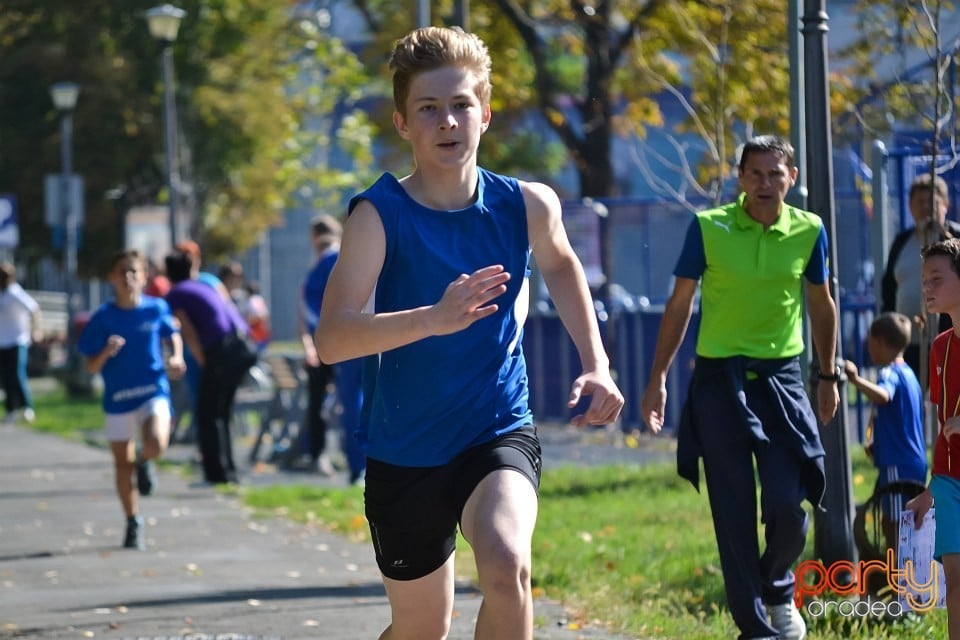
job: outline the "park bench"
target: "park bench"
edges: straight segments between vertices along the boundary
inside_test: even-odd
[[[303,368],[303,356],[266,354],[250,369],[238,388],[233,405],[233,434],[238,435],[255,434],[249,453],[250,464],[261,462],[262,450],[269,445],[270,453],[264,457],[266,461],[286,466],[298,457],[300,449],[297,442],[300,436],[306,404],[306,373]],[[189,396],[183,382],[176,382],[173,391],[174,412],[190,413]],[[184,442],[193,439],[192,429],[186,429],[181,422],[171,435],[171,441]]]
[[[291,462],[289,458],[298,456],[300,448],[297,444],[305,411],[307,394],[306,373],[303,367],[303,357],[298,355],[265,355],[262,360],[273,384],[272,396],[266,406],[266,410],[262,412],[258,431],[250,450],[249,457],[251,464],[255,464],[259,461],[262,447],[268,442],[272,444],[272,451],[266,460],[286,465]]]

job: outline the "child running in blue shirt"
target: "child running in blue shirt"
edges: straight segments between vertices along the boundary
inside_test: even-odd
[[[87,357],[87,372],[101,374],[104,382],[103,407],[106,417],[105,429],[114,461],[116,490],[127,519],[124,547],[143,550],[145,546],[143,523],[138,510],[138,495],[151,495],[155,483],[152,460],[160,456],[167,447],[171,420],[169,372],[173,376],[181,376],[185,369],[181,339],[176,322],[166,302],[162,299],[143,295],[148,265],[145,258],[138,250],[124,250],[114,255],[109,266],[108,279],[114,290],[114,299],[103,304],[95,311],[78,340],[78,350]],[[170,355],[164,360],[160,339],[170,341]],[[135,446],[138,434],[142,437],[141,449],[136,453]],[[137,487],[133,483],[134,471],[137,477]]]
[[[867,446],[867,451],[878,471],[875,493],[892,484],[907,481],[925,485],[927,473],[926,449],[923,424],[923,399],[921,387],[911,367],[905,362],[904,351],[910,343],[911,321],[907,316],[894,312],[886,312],[877,316],[870,326],[866,345],[871,359],[879,369],[876,382],[860,377],[857,367],[852,361],[845,361],[845,371],[849,381],[875,405],[871,442]],[[908,496],[898,491],[890,494],[881,502],[882,528],[888,548],[896,549],[900,514]]]

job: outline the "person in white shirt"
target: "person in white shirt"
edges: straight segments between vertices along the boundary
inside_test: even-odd
[[[16,280],[16,270],[12,264],[5,262],[0,265],[0,376],[5,394],[6,422],[14,422],[19,415],[28,423],[33,421],[35,417],[32,398],[29,388],[27,372],[28,351],[34,335],[39,328],[40,308],[35,299],[28,294]]]

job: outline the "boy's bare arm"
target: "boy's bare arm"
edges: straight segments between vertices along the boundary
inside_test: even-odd
[[[441,299],[432,305],[390,313],[368,313],[364,308],[374,289],[384,262],[386,249],[384,229],[378,213],[369,201],[361,201],[346,222],[338,259],[325,289],[318,327],[314,338],[320,359],[330,364],[390,350],[430,336],[453,333],[469,326],[477,320],[496,312],[495,298],[506,291],[505,283],[511,276],[499,265],[492,265],[461,276],[449,284]]]
[[[603,347],[592,300],[582,266],[571,246],[562,223],[560,202],[554,191],[544,184],[523,182],[522,187],[527,210],[528,233],[534,257],[566,330],[575,344],[581,361],[582,373],[573,383],[567,405],[574,407],[583,395],[592,395],[591,402],[585,414],[574,418],[572,422],[578,426],[590,424],[606,424],[618,418],[624,402],[623,396],[611,377],[608,357]]]
[[[100,352],[87,358],[86,363],[86,371],[91,374],[96,374],[100,372],[107,361],[118,353],[123,347],[125,343],[125,339],[121,336],[117,335],[110,335]]]
[[[886,405],[890,400],[890,396],[886,390],[869,380],[859,376],[859,372],[855,364],[847,359],[844,364],[844,369],[848,380],[859,390],[864,394],[871,403],[878,405]]]

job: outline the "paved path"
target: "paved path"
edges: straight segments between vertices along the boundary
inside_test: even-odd
[[[312,638],[353,640],[376,638],[389,619],[389,609],[369,545],[353,543],[313,526],[295,525],[282,520],[254,520],[238,500],[172,471],[160,471],[157,495],[144,499],[140,510],[147,519],[147,551],[138,552],[121,549],[124,521],[114,492],[111,461],[106,450],[17,427],[0,425],[0,638],[102,638],[279,639]],[[544,434],[545,464],[637,459],[638,451],[617,446],[608,434],[585,435],[558,428]],[[557,603],[537,601],[538,640],[614,639],[601,629],[567,629],[564,609]],[[459,584],[451,640],[471,639],[479,595],[467,584]],[[345,478],[324,479],[299,473],[295,478],[267,467],[244,470],[244,483],[296,482],[343,483]],[[182,444],[171,448],[170,457],[190,458],[193,448]]]

